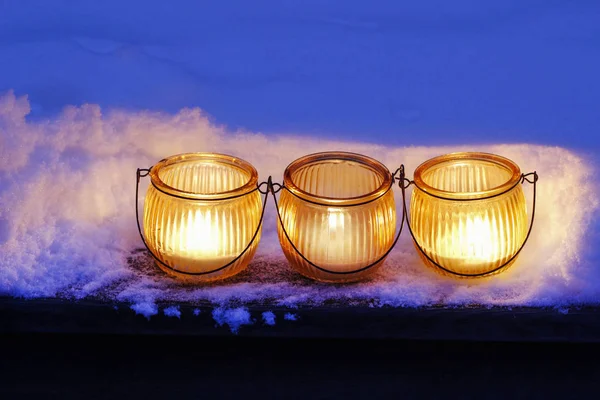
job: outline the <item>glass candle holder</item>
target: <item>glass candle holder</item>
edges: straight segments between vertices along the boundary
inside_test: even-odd
[[[513,264],[527,236],[527,215],[525,198],[520,183],[522,176],[519,166],[509,159],[497,155],[474,152],[463,152],[444,155],[426,161],[414,171],[414,188],[411,199],[410,218],[415,243],[421,250],[420,254],[425,264],[444,274],[463,277],[484,276],[501,272]],[[436,268],[436,263],[442,268]]]
[[[324,152],[305,156],[292,162],[284,172],[284,188],[281,192],[279,206],[281,222],[278,226],[278,236],[285,255],[292,267],[306,277],[325,282],[348,282],[363,279],[382,265],[384,259],[365,269],[369,264],[373,263],[386,254],[394,240],[396,216],[391,174],[383,164],[367,156],[344,152]]]
[[[146,194],[143,217],[143,229],[147,246],[158,261],[157,265],[168,274],[189,281],[208,281],[227,278],[243,270],[253,257],[259,242],[261,233],[261,196],[257,189],[258,173],[250,163],[233,156],[213,153],[190,153],[173,156],[162,160],[152,167],[149,172],[151,181]]]

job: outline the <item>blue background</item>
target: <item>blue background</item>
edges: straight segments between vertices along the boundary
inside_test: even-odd
[[[522,142],[548,144],[584,150],[598,148],[600,130],[600,2],[594,1],[332,1],[230,1],[217,2],[173,1],[0,1],[0,92],[13,88],[18,95],[27,93],[32,104],[31,119],[54,115],[67,104],[97,103],[101,106],[174,112],[183,107],[199,106],[219,124],[265,133],[294,133],[400,145]]]

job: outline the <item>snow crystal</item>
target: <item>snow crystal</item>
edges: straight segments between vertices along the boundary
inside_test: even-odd
[[[509,144],[431,147],[379,145],[290,136],[269,136],[247,132],[232,132],[212,123],[200,109],[183,109],[175,115],[143,111],[101,110],[99,106],[91,104],[67,108],[57,117],[43,121],[27,121],[30,106],[26,97],[10,92],[0,96],[0,295],[26,297],[94,298],[131,303],[132,309],[148,318],[158,312],[156,302],[209,302],[218,307],[213,315],[216,321],[236,328],[251,321],[246,308],[234,308],[249,302],[292,308],[300,306],[335,303],[377,306],[482,305],[487,306],[563,306],[600,303],[600,268],[598,264],[598,182],[594,180],[596,160],[563,148],[529,144]],[[410,176],[417,165],[428,158],[452,151],[475,150],[501,154],[517,162],[525,173],[536,169],[540,176],[535,224],[531,238],[515,265],[503,274],[484,280],[456,280],[440,276],[423,266],[406,231],[381,269],[368,281],[350,285],[330,285],[309,281],[290,269],[279,247],[272,201],[268,202],[262,238],[257,254],[247,270],[224,282],[195,286],[184,285],[162,273],[144,250],[136,228],[134,209],[134,174],[137,167],[148,167],[166,156],[189,151],[210,151],[239,155],[254,164],[263,180],[272,175],[279,182],[287,164],[299,156],[323,150],[340,150],[364,153],[381,161],[393,170],[403,162]],[[147,178],[142,181],[140,207],[148,182]],[[524,185],[524,190],[531,205],[531,185]],[[401,213],[399,192],[396,192],[397,213]]]
[[[249,325],[253,324],[250,313],[247,308],[243,307],[233,308],[228,308],[218,307],[213,310],[212,315],[218,326],[228,325],[230,329],[233,333],[237,333],[240,327],[244,325]]]
[[[150,303],[135,303],[131,305],[131,309],[137,313],[138,314],[140,314],[144,316],[148,319],[152,316],[157,314],[158,312],[158,307],[156,304]]]
[[[180,318],[181,316],[181,311],[180,311],[178,306],[169,306],[163,310],[164,314],[169,317],[175,317]]]
[[[295,321],[299,318],[298,317],[296,314],[290,313],[289,312],[284,314],[284,319],[288,321]]]
[[[274,313],[270,311],[267,311],[262,313],[262,318],[264,323],[270,326],[274,326],[276,322],[276,317]]]
[[[196,316],[200,315],[201,311],[200,309],[196,308],[193,311],[193,315]]]

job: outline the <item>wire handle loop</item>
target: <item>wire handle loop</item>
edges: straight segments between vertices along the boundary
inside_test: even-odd
[[[353,274],[365,271],[373,267],[385,259],[393,249],[399,240],[404,224],[405,216],[405,210],[403,210],[402,219],[400,223],[398,232],[393,242],[383,255],[373,262],[363,267],[349,271],[336,271],[321,267],[308,259],[296,246],[293,242],[284,226],[277,199],[275,194],[284,189],[291,193],[284,185],[272,182],[271,175],[268,179],[268,189],[271,193],[274,201],[276,211],[280,225],[286,239],[296,253],[306,262],[313,267],[323,272],[324,272],[336,275],[346,275]],[[392,184],[397,180],[396,175],[399,170],[398,168],[392,177]]]
[[[248,244],[241,253],[232,260],[226,264],[213,270],[200,272],[186,272],[178,270],[168,265],[158,258],[149,247],[141,229],[139,218],[139,206],[138,202],[139,192],[139,184],[142,177],[148,176],[152,168],[152,167],[145,169],[138,168],[136,174],[136,182],[135,207],[138,232],[145,247],[156,261],[166,268],[177,273],[185,275],[196,276],[206,275],[218,272],[230,266],[239,260],[250,248],[256,239],[263,223],[265,208],[268,197],[266,192],[261,191],[260,187],[267,182],[263,182],[254,189],[246,194],[253,193],[256,189],[261,193],[265,194],[259,223],[254,234]]]
[[[415,183],[405,177],[403,164],[399,169],[400,171],[400,184],[402,192],[403,212],[406,216],[406,223],[411,236],[413,238],[415,245],[422,255],[434,266],[452,275],[463,277],[481,277],[489,275],[501,270],[512,263],[517,257],[523,249],[529,238],[533,227],[535,216],[536,208],[537,182],[539,178],[536,171],[526,174],[521,174],[520,183],[528,182],[533,185],[533,203],[531,220],[527,234],[521,246],[517,251],[509,260],[493,270],[480,273],[468,274],[470,273],[461,273],[447,269],[432,259],[418,242],[413,232],[407,212],[406,195],[406,189],[411,185]]]

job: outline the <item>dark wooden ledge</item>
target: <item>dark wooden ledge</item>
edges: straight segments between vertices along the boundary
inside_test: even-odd
[[[452,340],[482,342],[568,342],[595,343],[600,342],[600,308],[593,307],[571,308],[566,312],[548,308],[418,308],[325,307],[292,309],[259,305],[246,305],[254,322],[250,325],[243,325],[235,335],[228,326],[218,326],[212,315],[213,305],[178,305],[181,313],[179,318],[166,316],[163,311],[168,305],[160,305],[159,313],[148,319],[133,312],[128,304],[103,302],[93,300],[75,301],[56,299],[27,300],[5,297],[0,299],[0,334],[43,333],[141,335],[226,336],[237,335],[243,337],[319,338],[429,340]],[[267,325],[261,317],[264,311],[272,311],[276,317],[275,325]],[[286,312],[297,315],[297,320],[293,321],[284,319]],[[195,308],[200,310],[199,315],[194,315]]]

